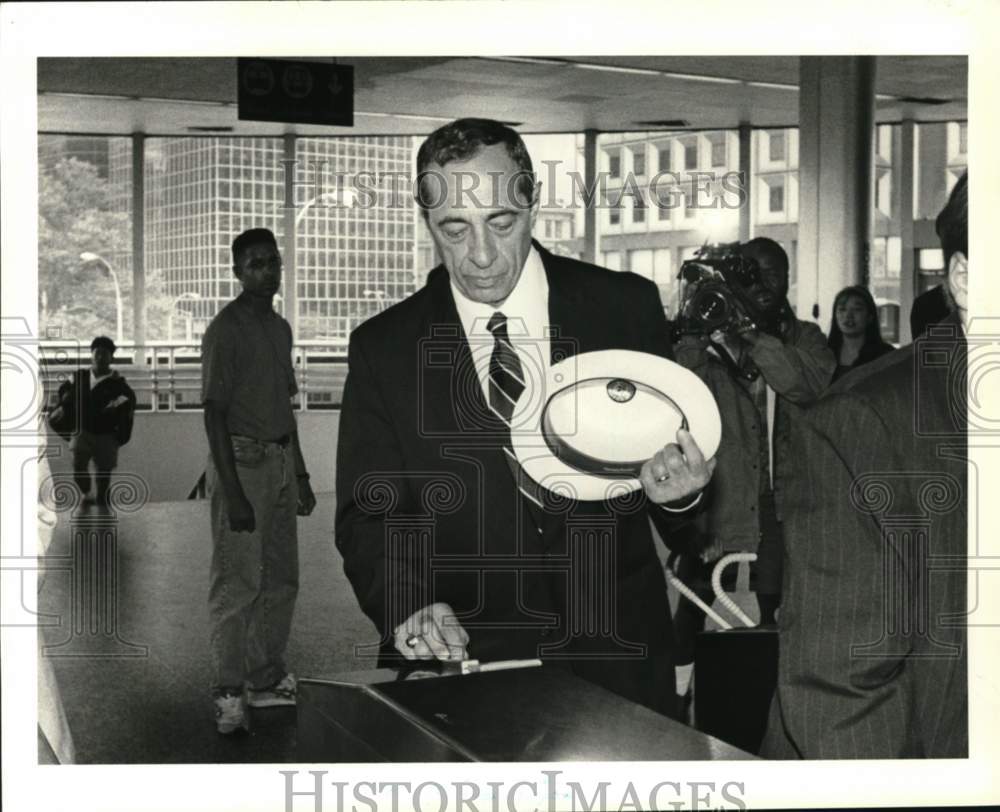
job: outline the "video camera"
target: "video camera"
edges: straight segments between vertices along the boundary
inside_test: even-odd
[[[695,258],[685,261],[682,265],[678,276],[685,284],[681,308],[674,329],[675,337],[686,335],[710,335],[718,331],[733,333],[759,328],[763,320],[757,306],[749,294],[750,288],[761,280],[757,261],[741,255],[739,242],[704,246],[696,252]]]

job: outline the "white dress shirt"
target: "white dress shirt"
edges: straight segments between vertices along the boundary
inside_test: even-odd
[[[511,293],[499,308],[470,300],[451,282],[452,292],[486,402],[489,403],[488,375],[495,338],[486,327],[493,314],[499,311],[507,318],[508,335],[521,363],[526,388],[516,404],[511,423],[513,428],[533,413],[537,415],[538,401],[544,396],[544,382],[551,360],[548,303],[549,287],[544,267],[537,251],[531,246],[519,279]]]

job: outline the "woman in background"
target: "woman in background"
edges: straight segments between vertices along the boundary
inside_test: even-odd
[[[850,286],[840,291],[835,298],[828,345],[836,356],[837,365],[831,381],[836,381],[846,373],[892,351],[894,347],[881,338],[877,309],[871,293],[864,286]]]

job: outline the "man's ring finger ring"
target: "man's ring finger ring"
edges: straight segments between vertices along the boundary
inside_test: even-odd
[[[670,477],[669,473],[668,473],[656,478],[655,479],[656,482],[661,483],[667,481]]]
[[[419,636],[411,635],[405,641],[405,645],[410,648],[414,648],[420,640]]]

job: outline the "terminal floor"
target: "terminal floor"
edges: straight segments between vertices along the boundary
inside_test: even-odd
[[[72,564],[71,525],[98,516],[91,507],[72,521],[62,515],[50,547],[47,574],[39,593],[43,642],[48,646],[80,764],[243,763],[296,762],[296,714],[293,708],[251,710],[251,735],[225,738],[216,734],[209,688],[211,680],[206,604],[211,546],[207,500],[151,503],[134,514],[116,519],[117,567],[108,587],[116,603],[107,606],[95,634],[84,611],[74,611],[74,576],[81,568]],[[313,516],[299,520],[300,589],[287,656],[288,667],[300,676],[323,676],[375,667],[373,655],[355,649],[378,641],[375,628],[359,609],[333,542],[334,495],[322,493]],[[95,571],[105,571],[91,555],[88,561]]]
[[[39,611],[59,619],[59,626],[42,626],[43,641],[48,645],[80,764],[216,763],[272,763],[295,762],[296,716],[293,708],[251,710],[252,734],[244,737],[220,737],[215,730],[211,698],[206,603],[211,546],[207,500],[149,504],[137,513],[117,520],[118,564],[113,593],[117,604],[108,608],[100,634],[74,633],[73,625],[84,618],[73,612],[72,567],[61,568],[54,558],[39,594]],[[355,643],[376,642],[375,628],[359,610],[333,543],[333,495],[324,494],[313,516],[300,520],[300,591],[287,657],[289,668],[300,675],[319,676],[373,667],[373,660],[355,656]],[[48,554],[55,557],[70,555],[70,521],[62,518]]]

